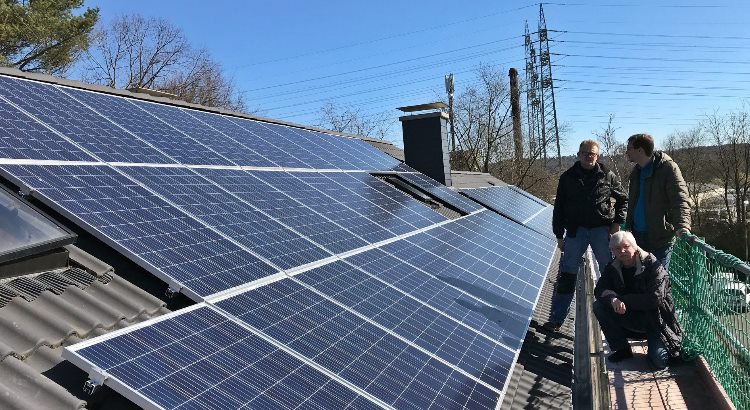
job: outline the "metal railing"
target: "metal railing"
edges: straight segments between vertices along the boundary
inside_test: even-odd
[[[607,373],[604,363],[604,354],[602,348],[601,332],[592,311],[594,280],[595,274],[589,254],[579,268],[576,291],[573,372],[572,395],[573,408],[579,410],[610,408],[610,399]]]

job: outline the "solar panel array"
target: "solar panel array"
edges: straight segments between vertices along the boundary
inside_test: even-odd
[[[66,349],[65,357],[145,408],[496,408],[504,392],[556,245],[548,238],[496,214],[420,174],[360,140],[249,119],[0,75],[0,174],[197,302],[194,307]],[[465,214],[451,221],[372,174],[392,173]]]
[[[552,206],[540,199],[514,186],[496,186],[494,187],[472,188],[460,189],[461,193],[488,208],[550,238],[556,238],[552,232]]]

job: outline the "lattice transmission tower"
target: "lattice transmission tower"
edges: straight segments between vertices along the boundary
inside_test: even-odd
[[[546,164],[550,147],[554,142],[558,161],[558,166],[562,166],[561,159],[559,133],[556,112],[552,66],[547,28],[542,5],[540,3],[540,9],[538,29],[536,33],[530,33],[527,22],[525,31],[527,98],[527,115],[529,131],[529,138],[539,144],[538,148]],[[534,45],[538,43],[538,51]],[[536,40],[532,35],[536,34]]]

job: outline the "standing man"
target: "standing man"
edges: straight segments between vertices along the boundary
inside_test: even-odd
[[[630,175],[629,186],[629,198],[626,229],[633,232],[636,241],[642,249],[655,255],[664,266],[668,267],[674,236],[690,232],[691,216],[690,211],[692,205],[685,182],[678,166],[665,152],[654,152],[654,139],[648,134],[635,134],[628,138],[626,155],[629,161],[636,164]]]
[[[557,238],[558,247],[562,252],[555,293],[552,299],[550,319],[543,327],[549,331],[558,331],[568,313],[574,294],[579,264],[587,248],[591,246],[601,272],[611,259],[608,243],[610,234],[619,231],[620,224],[624,222],[627,208],[627,197],[617,176],[602,164],[598,163],[599,145],[595,140],[585,140],[579,145],[578,161],[560,176],[553,211],[553,231]],[[613,207],[611,197],[615,200]]]

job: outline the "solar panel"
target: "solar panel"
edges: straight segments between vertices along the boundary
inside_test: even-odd
[[[257,209],[228,192],[206,178],[189,169],[168,167],[124,167],[120,169],[184,211],[268,260],[282,269],[287,269],[329,257],[331,254]]]
[[[53,132],[31,117],[25,114],[0,97],[0,157],[14,159],[62,160],[71,161],[90,161],[94,158],[87,155],[70,142]]]
[[[393,170],[398,168],[400,161],[383,153],[364,141],[358,139],[334,136],[324,133],[295,128],[290,128],[306,145],[310,144],[314,146],[328,157],[340,162],[338,166],[342,169],[351,170]]]
[[[431,178],[421,174],[413,173],[398,173],[399,177],[442,200],[455,208],[467,213],[475,212],[483,209],[482,206],[460,195],[456,192],[439,183]]]
[[[174,161],[150,145],[81,104],[61,91],[60,87],[10,78],[0,75],[0,95],[68,138],[104,162],[174,163]]]
[[[196,119],[201,123],[229,137],[234,141],[255,152],[279,167],[296,168],[305,168],[306,164],[298,158],[292,156],[274,144],[274,136],[269,134],[265,135],[258,135],[230,120],[228,116],[194,110],[181,109],[183,112]]]
[[[277,167],[280,166],[260,154],[255,150],[239,142],[230,136],[189,114],[191,112],[197,116],[198,112],[165,105],[135,100],[129,101],[163,121],[221,156],[227,159],[234,165],[261,167]],[[215,118],[214,124],[222,123],[220,115],[203,113],[204,118]]]
[[[402,234],[445,221],[445,217],[379,179],[367,173],[322,173],[330,182],[320,184],[321,188],[362,214],[369,215],[379,223],[389,230],[398,234]],[[343,192],[338,186],[346,188]]]
[[[516,188],[509,186],[498,186],[494,187],[461,189],[461,193],[466,195],[490,209],[551,238],[555,238],[551,231],[551,206],[547,204],[535,197],[526,194]]]
[[[121,97],[80,90],[63,88],[62,91],[99,113],[149,144],[177,162],[184,164],[233,165],[227,159],[203,145],[200,140],[196,140],[174,128],[133,104],[127,99]]]
[[[158,196],[107,166],[33,166],[5,165],[0,168],[4,175],[35,191],[51,206],[81,224],[90,228],[90,232],[126,254],[156,275],[172,284],[184,286],[197,299],[272,275],[278,271],[215,231],[174,207]]]
[[[284,225],[303,235],[315,243],[320,245],[332,253],[341,253],[367,245],[367,242],[347,230],[304,204],[291,198],[288,192],[279,190],[275,188],[258,178],[261,172],[214,169],[201,169],[196,171],[215,182],[227,191],[258,209],[271,216]]]
[[[267,124],[247,119],[235,118],[227,118],[232,122],[244,129],[250,132],[253,136],[252,141],[260,139],[265,140],[273,145],[283,152],[284,157],[292,157],[301,162],[301,168],[327,169],[336,169],[338,168],[329,154],[320,150],[311,150],[312,147],[305,147],[301,138],[299,138],[287,127],[274,124]]]
[[[295,279],[312,287],[327,297],[353,310],[384,328],[455,366],[478,379],[486,382],[497,389],[502,390],[514,357],[512,348],[499,344],[497,340],[480,332],[445,314],[441,311],[389,286],[344,262],[335,262],[295,276]]]
[[[500,391],[454,367],[440,358],[414,346],[312,291],[293,280],[281,280],[215,303],[218,307],[301,354],[310,360],[395,408],[450,408],[495,409]]]
[[[373,409],[382,408],[355,389],[334,379],[317,368],[270,342],[211,308],[202,304],[143,326],[92,341],[67,348],[64,356],[83,368],[105,373],[110,384],[143,408],[226,409],[236,408],[279,409],[303,408],[308,409]]]

